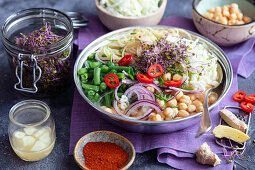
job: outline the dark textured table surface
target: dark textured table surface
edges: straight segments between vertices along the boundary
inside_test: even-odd
[[[55,146],[51,154],[46,158],[37,162],[26,162],[17,157],[10,146],[8,136],[8,127],[9,119],[8,114],[11,107],[18,102],[29,98],[22,95],[13,89],[13,84],[10,73],[11,71],[7,60],[7,56],[4,50],[2,43],[0,43],[0,121],[0,169],[79,169],[74,160],[73,156],[68,156],[70,120],[73,96],[74,84],[64,93],[56,97],[48,99],[41,99],[49,105],[52,111],[52,115],[55,121],[57,138]],[[26,0],[22,1],[18,0],[0,0],[0,24],[1,26],[6,18],[13,13],[27,8],[42,7],[46,7],[53,8],[65,11],[76,11],[91,15],[96,15],[96,9],[93,0],[38,0]],[[166,169],[170,167],[168,166],[157,162],[156,157],[156,150],[140,154],[138,153],[134,163],[130,169]],[[166,9],[164,17],[168,17],[174,15],[178,15],[191,18],[191,0],[169,0]],[[255,169],[255,156],[254,154],[255,144],[253,143],[255,131],[255,117],[253,117],[250,133],[251,137],[249,145],[244,154],[248,156],[251,161],[242,161],[242,165],[246,165],[250,169]],[[239,89],[245,91],[250,94],[255,92],[255,72],[248,79],[238,78],[239,85]],[[236,168],[240,169],[242,168],[238,167]]]

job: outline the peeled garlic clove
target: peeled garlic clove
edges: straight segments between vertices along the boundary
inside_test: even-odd
[[[39,138],[41,137],[39,136],[41,136],[48,130],[45,128],[43,128],[39,130],[34,134],[34,137]]]
[[[23,142],[23,144],[26,148],[26,146],[30,146],[34,145],[35,141],[35,138],[31,136],[24,136],[22,140]]]
[[[50,135],[50,131],[48,131],[44,133],[39,139],[39,141],[43,142],[48,145],[49,145],[51,140]]]
[[[38,130],[32,127],[26,127],[28,128],[24,128],[24,132],[28,135],[32,135],[34,133],[36,133],[34,132]]]
[[[16,139],[20,139],[24,137],[25,135],[25,133],[18,130],[14,132],[13,135]]]
[[[47,143],[46,145],[43,141],[38,140],[40,141],[37,141],[34,145],[30,150],[31,151],[40,151],[46,148],[47,147]]]

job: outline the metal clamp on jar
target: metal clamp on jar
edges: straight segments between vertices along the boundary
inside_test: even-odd
[[[9,56],[9,62],[12,68],[12,72],[16,82],[15,83],[14,88],[19,91],[23,92],[26,94],[35,94],[35,96],[44,97],[51,96],[63,91],[67,88],[70,83],[70,67],[73,36],[73,29],[72,22],[68,16],[61,12],[53,9],[43,8],[35,8],[24,10],[10,16],[4,23],[1,30],[2,34],[3,44]]]

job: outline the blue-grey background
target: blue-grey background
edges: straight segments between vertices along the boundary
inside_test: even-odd
[[[11,107],[18,102],[29,98],[24,96],[23,96],[13,89],[13,83],[10,74],[10,69],[2,43],[0,43],[0,152],[0,169],[59,169],[79,169],[74,160],[73,156],[68,156],[69,142],[69,133],[71,112],[73,96],[74,84],[64,93],[56,97],[49,99],[42,99],[47,103],[48,103],[52,111],[52,115],[56,124],[56,128],[57,138],[54,150],[52,152],[47,158],[37,162],[26,162],[17,157],[10,146],[8,138],[8,121],[9,123],[8,113]],[[53,8],[64,11],[75,11],[82,12],[89,15],[96,15],[96,9],[94,4],[94,0],[0,0],[0,25],[2,25],[5,19],[10,15],[23,9],[44,7]],[[156,150],[154,150],[137,155],[134,163],[130,169],[169,169],[169,166],[157,162],[156,155],[157,157]],[[168,2],[164,16],[164,18],[174,15],[184,16],[190,18],[192,17],[191,12],[191,4],[192,0],[168,0]],[[255,165],[254,160],[255,156],[253,152],[255,148],[255,143],[253,143],[254,137],[254,125],[251,125],[251,139],[249,142],[249,146],[245,152],[245,155],[248,156],[251,161],[242,161],[242,165],[246,165],[250,169],[255,169]],[[248,79],[238,78],[239,85],[239,89],[247,92],[248,94],[255,93],[255,72]],[[255,123],[255,118],[253,118],[251,123]],[[238,165],[237,169],[241,169]]]

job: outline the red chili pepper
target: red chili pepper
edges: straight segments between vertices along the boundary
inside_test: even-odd
[[[112,73],[105,76],[105,81],[106,85],[112,88],[114,88],[118,86],[119,84],[119,80],[116,74]]]
[[[125,55],[118,63],[119,66],[126,66],[132,62],[133,58],[133,56],[129,54]]]
[[[249,103],[255,104],[255,95],[253,94],[245,96],[245,101]]]
[[[173,87],[180,86],[182,84],[181,80],[173,80],[169,81],[165,81],[164,85],[169,87]]]
[[[233,96],[233,100],[239,102],[243,101],[245,99],[246,93],[242,91],[237,91]]]
[[[142,74],[138,73],[140,74],[137,74],[137,78],[140,82],[149,84],[153,83],[154,79],[146,75]]]
[[[253,111],[254,107],[252,104],[245,101],[242,101],[240,106],[242,109],[244,111],[249,113]]]
[[[161,65],[159,64],[153,64],[155,65],[151,65],[148,70],[148,75],[153,78],[155,78],[161,76],[163,73],[163,69]]]

